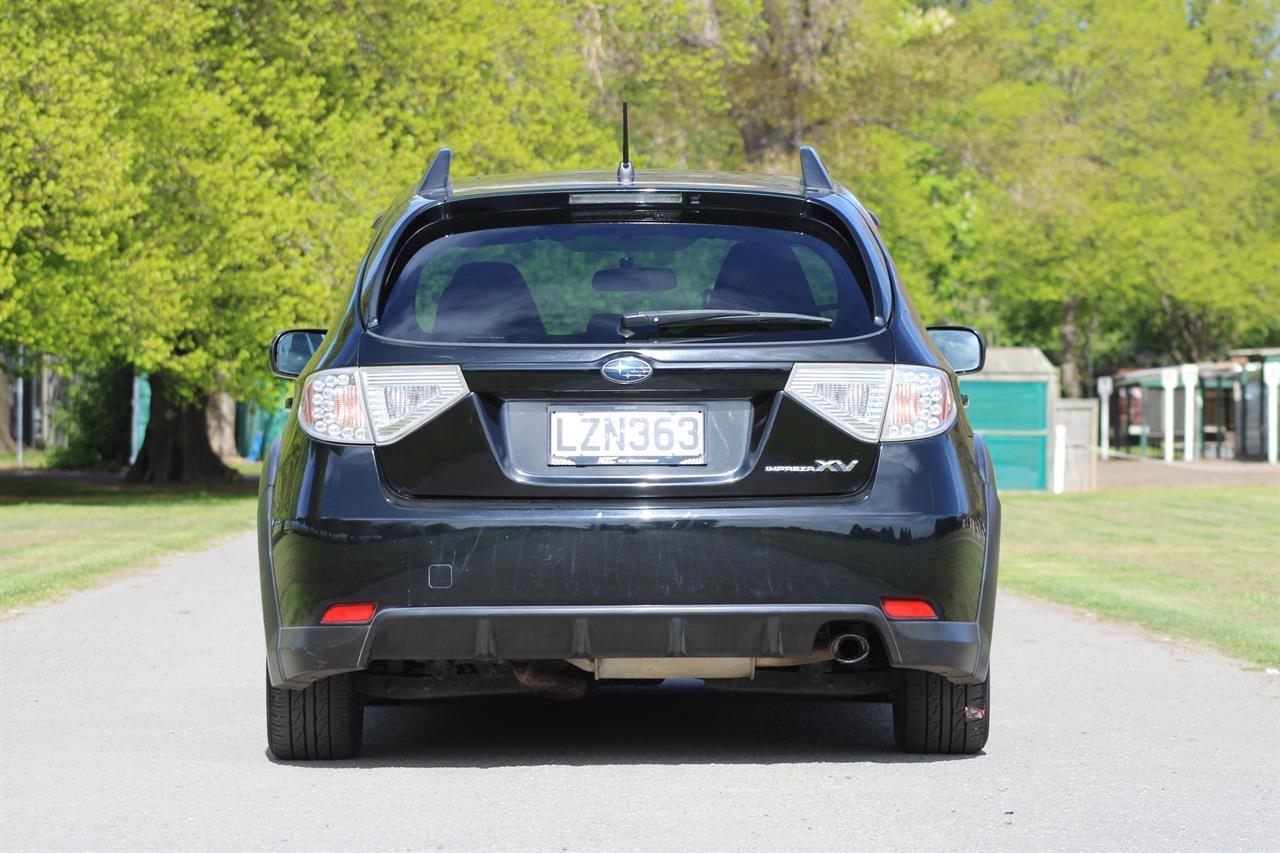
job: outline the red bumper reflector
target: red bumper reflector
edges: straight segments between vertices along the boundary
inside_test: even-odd
[[[321,621],[328,624],[337,623],[361,623],[371,621],[377,606],[373,603],[350,603],[348,604],[337,604],[329,607],[324,614]]]
[[[883,610],[888,617],[898,619],[936,619],[937,615],[932,606],[926,601],[914,599],[883,599],[882,604]]]

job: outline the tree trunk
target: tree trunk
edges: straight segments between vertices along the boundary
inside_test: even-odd
[[[150,417],[141,449],[127,476],[129,482],[155,484],[193,484],[230,481],[238,478],[238,473],[224,464],[210,445],[208,421],[205,406],[187,401],[176,403],[169,401],[167,383],[162,374],[154,373],[150,375],[151,391]]]
[[[1079,366],[1080,346],[1080,334],[1078,317],[1079,303],[1077,299],[1071,298],[1066,302],[1061,330],[1061,390],[1064,397],[1077,398],[1082,394]]]
[[[11,430],[14,403],[11,377],[4,370],[0,368],[0,453],[16,453],[16,441]]]
[[[238,456],[235,441],[235,402],[228,393],[218,392],[208,396],[206,409],[208,421],[209,440],[213,452],[223,459]]]

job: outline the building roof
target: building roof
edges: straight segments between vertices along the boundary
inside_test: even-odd
[[[1011,375],[1056,377],[1057,369],[1037,347],[989,347],[986,352],[986,362],[981,372],[966,379],[980,379],[985,376],[990,377]]]
[[[1127,368],[1118,370],[1114,375],[1114,381],[1120,385],[1143,385],[1151,387],[1159,387],[1162,383],[1163,370],[1172,369],[1178,371],[1180,383],[1183,364],[1176,364],[1148,368]],[[1240,365],[1232,362],[1197,362],[1198,380],[1215,379],[1234,376],[1240,372]]]
[[[1230,361],[1204,361],[1196,363],[1199,380],[1234,378],[1246,371],[1260,369],[1263,362],[1280,360],[1280,348],[1252,348],[1229,350],[1228,354]],[[1117,384],[1157,387],[1161,385],[1163,371],[1169,369],[1178,370],[1180,378],[1184,365],[1179,363],[1139,368],[1121,368],[1115,372],[1114,379]]]

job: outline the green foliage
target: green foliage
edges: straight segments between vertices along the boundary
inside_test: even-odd
[[[1264,310],[1280,300],[1280,246],[1274,221],[1280,206],[1274,190],[1278,174],[1273,3],[1205,3],[1196,19],[1187,18],[1185,7],[1170,3],[994,3],[980,11],[985,29],[1001,36],[992,42],[999,72],[982,97],[982,123],[992,127],[991,145],[1008,156],[992,164],[1005,193],[992,198],[991,285],[1008,307],[1003,326],[1018,339],[1039,343],[1085,366],[1079,352],[1069,353],[1064,321],[1073,311],[1080,341],[1097,358],[1112,364],[1138,357],[1197,359],[1211,356],[1234,344],[1274,342],[1280,330],[1276,312]]]
[[[9,351],[23,342],[37,349],[78,356],[94,349],[89,340],[105,332],[99,320],[125,301],[119,239],[132,217],[143,214],[141,196],[130,180],[130,164],[138,149],[133,138],[113,132],[116,100],[112,81],[89,46],[102,44],[103,34],[89,26],[72,38],[77,10],[46,4],[7,4],[0,8],[0,42],[7,46],[0,64],[0,257],[0,345]]]
[[[120,363],[165,376],[171,394],[193,402],[216,390],[265,401],[277,388],[267,377],[263,347],[275,329],[327,322],[370,237],[365,228],[396,191],[417,179],[436,146],[452,145],[458,174],[613,166],[619,100],[633,103],[633,155],[636,165],[796,171],[795,146],[817,143],[833,172],[879,213],[899,270],[926,320],[977,322],[999,343],[1040,344],[1065,363],[1067,388],[1092,370],[1140,360],[1208,358],[1231,346],[1280,344],[1280,112],[1276,0],[1139,0],[993,0],[984,3],[895,0],[673,0],[661,3],[516,0],[461,4],[430,0],[405,3],[49,0],[0,5],[0,318],[0,348],[60,354],[68,365]]]
[[[66,444],[50,449],[47,467],[69,469],[105,468],[118,470],[128,462],[133,372],[130,368],[114,364],[89,370],[78,376],[70,388],[68,406],[55,415],[63,420],[68,434]]]
[[[6,5],[0,12],[0,38],[17,49],[0,63],[0,162],[8,188],[0,240],[0,345],[68,355],[72,365],[119,361],[165,375],[170,392],[187,401],[221,389],[245,399],[268,395],[263,346],[280,326],[324,324],[333,310],[335,289],[348,285],[368,235],[363,230],[396,189],[419,177],[431,151],[445,140],[460,148],[459,173],[582,165],[606,137],[579,92],[586,78],[570,17],[555,8],[518,0],[494,6],[435,2],[367,8],[361,4],[99,3],[53,0],[47,3]]]

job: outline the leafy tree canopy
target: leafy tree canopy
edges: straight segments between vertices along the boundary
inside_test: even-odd
[[[436,146],[450,144],[459,174],[611,166],[616,159],[617,102],[633,103],[633,157],[639,165],[796,171],[795,146],[816,143],[833,171],[879,213],[898,266],[928,320],[975,322],[1001,343],[1039,344],[1064,365],[1064,388],[1078,393],[1092,372],[1135,361],[1206,358],[1229,347],[1280,343],[1280,56],[1278,0],[991,0],[982,3],[922,0],[677,0],[662,3],[514,0],[463,4],[424,0],[395,4],[307,0],[280,3],[17,0],[0,12],[0,292],[0,352],[18,346],[66,357],[65,365],[124,364],[159,375],[170,404],[199,406],[213,390],[264,400],[278,390],[266,377],[263,344],[281,326],[325,323],[355,270],[373,218],[399,189],[417,179]]]

